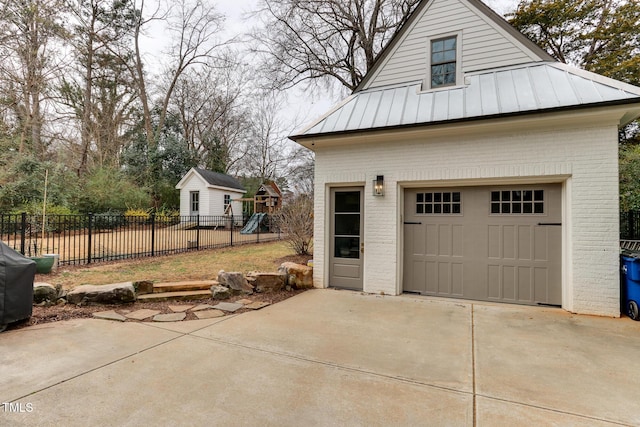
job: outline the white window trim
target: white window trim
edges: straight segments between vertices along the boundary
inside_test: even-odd
[[[190,195],[189,199],[190,205],[190,212],[198,212],[201,210],[199,209],[200,203],[200,191],[190,191]],[[193,209],[195,204],[196,206],[197,204],[197,209]],[[197,198],[197,200],[193,199]]]
[[[447,90],[464,86],[464,81],[462,70],[462,40],[463,33],[461,30],[456,32],[438,34],[427,38],[426,41],[427,59],[426,76],[423,82],[422,88],[422,92],[430,91]],[[432,41],[435,41],[452,37],[456,37],[456,82],[454,85],[440,86],[433,88],[431,86],[431,49]]]

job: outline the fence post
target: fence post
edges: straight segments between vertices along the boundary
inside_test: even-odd
[[[150,218],[151,222],[151,257],[155,256],[155,224],[156,214],[154,210],[151,214]]]
[[[196,250],[199,250],[200,246],[200,216],[198,213],[197,217],[196,234]]]
[[[259,243],[260,235],[260,230],[262,222],[266,217],[266,213],[265,216],[258,220],[257,224],[256,235],[256,243]]]
[[[230,223],[229,225],[230,233],[230,246],[233,246],[233,236],[234,218],[232,214],[229,219]]]
[[[90,264],[92,259],[92,238],[93,218],[94,214],[90,213],[88,215],[88,238],[87,245],[88,243],[87,252],[87,264]]]
[[[22,255],[25,255],[26,233],[26,217],[27,215],[25,211],[21,215],[21,251]]]

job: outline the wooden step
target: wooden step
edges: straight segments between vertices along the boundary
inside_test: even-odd
[[[164,292],[141,295],[137,296],[137,300],[143,302],[149,302],[181,300],[186,300],[207,299],[212,297],[211,290],[192,290],[190,291],[186,291]]]
[[[192,291],[205,290],[209,291],[212,286],[220,284],[214,280],[202,280],[200,281],[187,281],[177,282],[155,283],[153,286],[153,293],[179,292],[182,291]]]

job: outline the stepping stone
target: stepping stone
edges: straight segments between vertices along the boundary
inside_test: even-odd
[[[168,305],[169,309],[174,312],[184,312],[194,307],[195,306],[189,305]]]
[[[113,310],[109,311],[99,312],[93,312],[93,317],[100,319],[110,320],[123,322],[126,321],[126,317],[123,316],[119,314]]]
[[[239,309],[245,307],[241,304],[235,303],[222,302],[218,304],[212,307],[212,308],[229,312],[234,312],[238,310]]]
[[[247,299],[242,299],[235,302],[241,304],[245,305],[250,304],[254,301]]]
[[[194,307],[189,311],[193,312],[197,312],[199,311],[208,310],[214,308],[213,306],[206,304],[202,304]]]
[[[182,312],[181,313],[159,314],[158,314],[153,317],[153,321],[158,322],[176,322],[184,320],[186,317],[186,313]]]
[[[211,310],[205,310],[196,312],[195,314],[198,319],[209,319],[213,318],[222,317],[225,315],[222,311],[214,309],[209,309]]]
[[[161,312],[157,310],[145,309],[141,309],[124,315],[128,318],[138,320],[142,320],[147,318],[152,317],[160,313]]]
[[[272,304],[265,302],[261,302],[257,301],[259,302],[254,302],[245,306],[247,308],[254,310],[258,310],[270,305]]]

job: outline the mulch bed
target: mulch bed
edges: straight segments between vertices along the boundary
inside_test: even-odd
[[[160,310],[160,314],[174,313],[168,306],[173,305],[193,305],[208,304],[213,306],[222,301],[211,299],[206,299],[154,302],[141,302],[113,305],[93,305],[79,306],[72,304],[45,306],[34,305],[31,318],[20,322],[9,324],[7,330],[21,329],[29,326],[81,318],[91,318],[94,312],[114,310],[120,313],[131,312],[142,309]],[[263,302],[275,304],[305,291],[303,290],[294,290],[288,291],[284,290],[275,292],[263,293],[255,293],[251,295],[238,295],[224,301],[233,302],[243,299],[248,299],[254,302]],[[197,320],[196,314],[187,311],[185,320]],[[232,314],[237,314],[254,310],[242,308]],[[137,320],[127,319],[127,322],[137,322]]]
[[[120,313],[146,309],[156,310],[163,314],[173,313],[169,307],[171,305],[197,305],[204,304],[215,305],[221,301],[211,298],[206,299],[154,302],[139,302],[115,305],[93,305],[79,306],[71,304],[44,306],[34,305],[31,318],[20,322],[9,324],[7,330],[13,330],[46,323],[82,318],[91,318],[94,312],[114,310]],[[274,304],[305,291],[303,290],[282,291],[263,293],[255,293],[251,295],[239,295],[224,301],[233,302],[243,299],[248,299],[254,302],[263,302]],[[284,262],[293,262],[305,265],[310,256],[302,256],[290,255],[277,260],[278,265]],[[40,277],[36,275],[35,281],[46,281],[51,279],[50,275]],[[188,312],[185,320],[196,320],[197,318],[194,313]],[[253,310],[244,308],[233,313],[235,314]],[[86,268],[86,266],[78,266],[72,268]],[[128,319],[129,322],[138,320]]]

